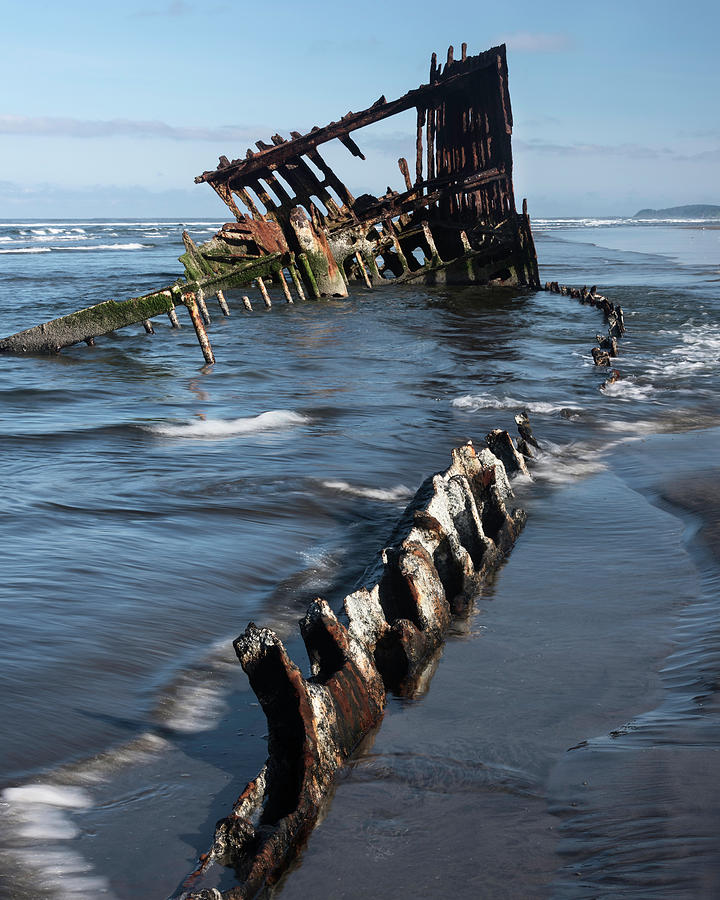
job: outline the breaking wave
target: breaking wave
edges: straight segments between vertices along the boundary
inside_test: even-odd
[[[668,334],[680,339],[680,344],[668,351],[667,355],[658,357],[657,365],[663,373],[677,375],[701,375],[704,369],[711,374],[715,374],[720,353],[720,333],[715,325],[701,325],[691,327],[679,332],[660,332],[661,335]]]
[[[38,246],[9,249],[4,249],[0,250],[0,254],[25,254],[59,252],[86,251],[124,251],[148,249],[154,245],[133,242],[131,243],[124,243],[69,246]],[[78,240],[78,235],[73,237]]]
[[[643,218],[625,217],[580,217],[576,218],[558,217],[556,218],[538,218],[533,221],[533,228],[540,230],[556,228],[586,228],[624,226],[638,226],[643,227],[661,225],[714,225],[720,222],[720,218],[674,217]]]
[[[43,247],[35,247],[31,248],[9,249],[4,250],[0,250],[0,254],[25,254],[40,253],[51,252],[51,248]]]
[[[373,500],[388,501],[392,502],[409,498],[413,495],[411,489],[406,486],[401,484],[392,488],[380,489],[368,488],[360,486],[355,486],[343,481],[323,481],[322,486],[328,489],[355,496]]]
[[[72,251],[113,250],[134,250],[147,249],[153,245],[137,243],[117,243],[115,244],[102,244],[87,246],[76,246],[56,247],[52,248],[53,250]]]
[[[603,455],[617,443],[612,441],[601,448],[577,442],[561,445],[545,440],[542,449],[534,459],[531,470],[533,479],[554,485],[565,485],[604,471],[608,467]]]
[[[310,421],[309,417],[290,410],[271,410],[252,417],[239,418],[230,420],[218,419],[201,419],[183,424],[166,424],[150,426],[148,430],[155,434],[167,437],[213,439],[232,437],[240,435],[271,430],[280,430],[304,424]]]
[[[641,400],[646,400],[658,391],[650,384],[639,384],[628,379],[621,379],[613,383],[605,384],[601,389],[605,395],[622,401]]]
[[[12,854],[25,872],[43,887],[43,895],[80,900],[107,893],[109,886],[107,879],[96,874],[91,864],[78,853],[68,848],[68,843],[81,835],[81,826],[74,815],[93,806],[93,800],[86,790],[72,786],[39,783],[6,788],[2,794],[3,827],[12,837]]]
[[[1,795],[5,802],[23,804],[35,804],[59,808],[80,809],[89,807],[92,803],[90,796],[82,789],[64,786],[48,784],[30,784],[22,786],[6,788]]]
[[[473,395],[466,395],[452,399],[452,406],[458,409],[474,411],[482,409],[512,409],[519,410],[524,409],[529,412],[547,414],[563,411],[566,407],[545,402],[527,402],[510,397],[498,397],[485,393]]]
[[[174,732],[192,734],[208,731],[215,727],[228,707],[224,698],[226,690],[224,683],[212,681],[214,674],[211,668],[210,673],[190,672],[184,673],[163,698],[155,712],[155,716],[162,724],[164,728]]]

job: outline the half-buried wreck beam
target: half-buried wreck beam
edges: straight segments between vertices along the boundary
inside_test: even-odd
[[[307,679],[289,657],[280,639],[270,630],[250,623],[233,645],[268,720],[268,758],[265,766],[243,791],[229,816],[218,823],[212,848],[185,884],[185,900],[248,900],[277,881],[312,831],[326,801],[337,770],[381,719],[388,690],[412,695],[432,674],[433,662],[453,616],[466,613],[485,580],[494,572],[513,545],[525,521],[524,511],[510,507],[513,496],[504,464],[486,445],[476,450],[471,443],[452,451],[452,465],[424,482],[402,516],[376,564],[368,571],[366,586],[348,595],[337,615],[323,599],[314,599],[299,625],[311,665]],[[215,888],[201,889],[198,883],[214,860],[235,869],[239,884],[223,893]],[[507,432],[492,432],[494,442],[504,448],[514,472],[525,469]]]

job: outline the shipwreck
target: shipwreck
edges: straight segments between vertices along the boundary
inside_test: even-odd
[[[173,327],[180,327],[175,307],[186,306],[207,364],[215,361],[207,330],[210,320],[206,299],[215,295],[223,315],[230,315],[225,291],[253,289],[267,308],[273,303],[267,286],[278,286],[285,301],[348,296],[350,288],[371,289],[401,283],[540,286],[535,249],[525,201],[518,213],[513,192],[511,139],[512,123],[505,45],[468,57],[464,43],[459,60],[450,46],[444,66],[432,55],[428,82],[390,102],[383,95],[370,106],[303,134],[293,131],[287,139],[277,133],[238,160],[221,156],[216,169],[202,173],[194,181],[209,184],[234,216],[210,240],[198,247],[184,231],[183,274],[175,283],[144,296],[96,304],[0,340],[0,352],[53,352],[140,322],[152,334],[151,318],[167,314]],[[366,159],[353,135],[365,127],[415,108],[417,132],[408,141],[414,174],[406,157],[398,160],[403,190],[389,189],[381,196],[354,196],[320,154],[319,147],[337,139],[356,157]],[[250,295],[241,297],[246,309],[253,309]]]
[[[173,327],[179,327],[177,307],[187,308],[207,363],[215,362],[208,335],[207,298],[215,296],[224,315],[230,315],[225,292],[239,291],[244,307],[252,311],[251,288],[267,308],[272,307],[271,289],[288,303],[334,297],[406,283],[541,287],[526,202],[518,213],[513,192],[511,140],[512,124],[505,46],[468,57],[464,43],[458,60],[450,47],[444,67],[432,55],[429,82],[390,102],[381,96],[372,106],[304,134],[276,135],[239,159],[220,158],[218,167],[194,179],[213,188],[235,217],[200,247],[184,232],[183,275],[172,284],[145,296],[97,304],[0,340],[0,351],[51,352],[140,322],[152,334],[152,318],[167,314]],[[346,596],[337,612],[321,597],[312,601],[299,625],[311,666],[306,678],[275,633],[251,622],[233,644],[269,724],[266,766],[245,787],[227,816],[217,823],[210,847],[175,894],[185,900],[249,900],[272,890],[301,851],[327,804],[337,772],[381,723],[389,691],[411,697],[427,685],[452,619],[469,613],[478,594],[498,570],[523,530],[527,514],[515,506],[510,477],[525,475],[538,447],[526,413],[515,415],[520,439],[498,428],[477,443],[454,448],[449,466],[424,480],[358,588]],[[413,179],[407,158],[397,160],[405,189],[355,197],[320,154],[318,147],[338,139],[353,156],[366,158],[352,135],[366,126],[413,109],[416,113]],[[596,292],[547,282],[544,289],[601,309],[609,328],[592,351],[595,366],[609,367],[625,330],[623,309]],[[225,891],[208,885],[221,866],[234,869],[236,884]]]

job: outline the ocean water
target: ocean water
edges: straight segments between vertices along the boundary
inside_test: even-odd
[[[604,326],[599,311],[545,291],[415,287],[356,290],[348,300],[262,305],[247,313],[231,291],[229,319],[211,304],[215,367],[205,367],[188,318],[179,331],[156,319],[154,337],[135,326],[51,356],[0,356],[3,459],[3,545],[0,797],[0,896],[12,898],[151,898],[175,896],[212,837],[213,827],[266,758],[265,721],[230,644],[250,620],[275,628],[301,666],[307,665],[296,625],[310,599],[320,594],[335,604],[356,585],[424,476],[448,465],[450,448],[497,427],[512,429],[514,412],[527,408],[543,450],[530,480],[515,484],[529,523],[505,566],[448,638],[426,692],[412,699],[391,697],[382,727],[339,776],[336,791],[305,851],[277,891],[285,899],[299,897],[389,897],[716,897],[720,891],[719,805],[720,663],[720,463],[720,222],[555,219],[534,222],[542,279],[597,289],[624,308],[627,330],[616,365],[624,377],[609,388],[588,353]],[[3,336],[92,303],[139,294],[171,283],[180,272],[183,227],[199,242],[216,231],[216,222],[0,222],[0,298]],[[205,883],[231,887],[234,873],[213,869]]]

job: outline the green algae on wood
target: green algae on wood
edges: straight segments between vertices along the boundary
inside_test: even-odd
[[[102,335],[132,324],[139,323],[161,314],[169,314],[174,307],[171,291],[167,290],[120,302],[111,300],[80,310],[0,340],[0,351],[13,352],[55,352],[64,347]]]

